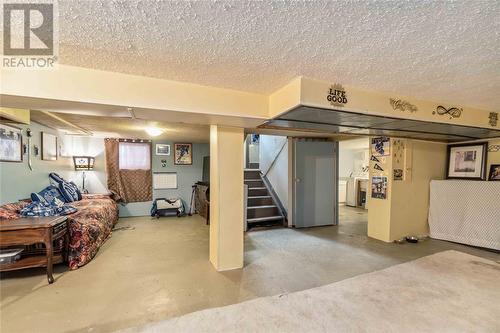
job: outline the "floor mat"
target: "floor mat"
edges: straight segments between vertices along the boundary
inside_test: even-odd
[[[299,292],[257,299],[229,306],[209,309],[140,327],[128,329],[123,332],[343,332],[490,332],[499,331],[500,325],[500,267],[498,263],[456,251],[445,251],[413,261],[320,287]]]

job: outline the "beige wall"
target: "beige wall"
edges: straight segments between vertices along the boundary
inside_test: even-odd
[[[13,121],[19,123],[25,124],[29,124],[30,122],[30,110],[24,109],[16,109],[0,107],[0,117],[2,117]]]
[[[244,225],[243,156],[244,144],[244,132],[242,128],[224,127],[212,125],[210,131],[210,215],[210,260],[216,269],[220,271],[235,269],[243,267]]]
[[[412,178],[404,181],[392,181],[391,215],[390,240],[398,239],[408,235],[427,235],[429,231],[428,228],[428,214],[430,185],[430,181],[434,179],[443,179],[445,175],[446,163],[446,145],[437,143],[417,141],[411,141],[413,158],[412,163]]]
[[[384,158],[384,162],[377,163],[383,168],[384,172],[376,172],[373,167],[376,162],[370,161],[370,186],[368,204],[368,236],[384,241],[389,242],[408,235],[428,235],[428,214],[430,183],[431,179],[441,179],[445,178],[446,160],[446,144],[411,140],[404,140],[406,146],[404,170],[406,168],[406,175],[404,180],[400,181],[393,180],[394,159],[392,155],[394,139],[391,139],[391,155]],[[387,200],[371,198],[371,178],[374,174],[388,177],[388,189]]]

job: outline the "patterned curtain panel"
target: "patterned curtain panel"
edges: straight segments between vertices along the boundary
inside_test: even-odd
[[[108,189],[112,192],[115,200],[126,203],[135,202],[143,202],[152,200],[152,181],[151,158],[151,142],[136,142],[137,145],[148,145],[149,149],[146,150],[147,156],[141,156],[133,155],[137,152],[143,154],[145,149],[120,149],[120,142],[129,146],[135,143],[131,140],[122,140],[105,138],[106,166]],[[147,158],[149,163],[144,164],[143,169],[124,169],[124,167],[135,167],[133,163],[125,165],[123,161],[128,160],[144,159]],[[126,156],[120,156],[120,151],[124,154],[131,154]],[[120,169],[120,158],[122,162],[122,169]]]

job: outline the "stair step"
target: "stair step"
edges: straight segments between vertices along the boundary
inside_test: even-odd
[[[260,199],[271,198],[271,196],[248,196],[248,199]]]
[[[270,217],[265,217],[253,218],[247,219],[247,223],[257,223],[270,221],[274,221],[283,219],[283,216],[268,216]]]
[[[260,169],[255,169],[245,168],[244,171],[259,171],[260,173]]]
[[[259,178],[257,179],[258,178],[254,179],[244,179],[244,181],[255,182],[255,181],[259,181],[259,182],[263,180]]]
[[[266,190],[266,187],[250,187],[247,189],[252,190]]]
[[[278,206],[274,205],[263,205],[259,206],[248,206],[247,209],[260,209],[271,208],[275,208]]]

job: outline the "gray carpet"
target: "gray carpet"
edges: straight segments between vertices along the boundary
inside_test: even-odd
[[[362,275],[325,286],[294,293],[257,299],[229,306],[204,310],[137,328],[127,330],[127,332],[500,332],[500,264],[495,262],[455,251],[446,251],[372,273]]]

